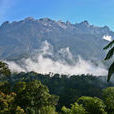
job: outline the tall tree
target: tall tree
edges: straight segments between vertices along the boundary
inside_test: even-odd
[[[16,93],[13,92],[9,94],[4,94],[4,93],[0,91],[0,114],[25,114],[24,110],[19,106],[16,105],[15,101]]]
[[[77,101],[78,104],[82,104],[82,105],[86,110],[88,113],[89,114],[107,114],[105,111],[105,107],[106,107],[102,100],[96,97],[89,97],[84,96],[80,97]]]
[[[16,84],[13,89],[16,94],[17,94],[16,99],[16,103],[21,107],[25,109],[26,113],[30,113],[31,114],[33,112],[37,113],[35,114],[40,114],[41,111],[44,111],[45,108],[47,111],[47,108],[50,108],[46,106],[54,107],[56,106],[59,98],[57,96],[49,94],[49,92],[48,88],[44,85],[42,85],[40,81],[36,80],[29,82],[20,82],[16,83]]]
[[[0,78],[7,77],[9,78],[11,74],[10,69],[9,69],[7,64],[1,61],[0,62]]]
[[[110,113],[108,114],[114,114],[114,87],[109,87],[105,89],[103,89],[103,100],[106,106],[106,110]]]
[[[114,39],[113,41],[109,43],[105,48],[104,46],[104,50],[110,49],[109,50],[105,58],[105,60],[108,60],[112,58],[114,54]],[[109,81],[111,77],[114,72],[114,60],[113,62],[110,66],[109,68],[107,81]]]
[[[64,105],[62,108],[62,114],[87,114],[87,113],[83,106],[78,104],[78,103],[75,102],[74,104],[71,104],[71,108],[66,108]]]

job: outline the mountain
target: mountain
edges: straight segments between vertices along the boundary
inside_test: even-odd
[[[11,22],[11,23],[7,21],[3,23],[0,27],[0,59],[10,59],[8,60],[15,59],[19,59],[21,58],[30,56],[35,50],[39,49],[43,41],[46,41],[53,45],[55,53],[58,49],[69,47],[71,52],[72,53],[74,57],[80,55],[86,59],[91,59],[102,60],[105,54],[104,50],[103,52],[103,47],[109,42],[106,40],[110,40],[114,38],[114,32],[110,30],[107,26],[102,27],[98,27],[93,25],[91,25],[86,21],[79,23],[73,24],[68,21],[66,22],[52,20],[48,18],[35,19],[31,17],[30,17],[23,19],[25,20]]]

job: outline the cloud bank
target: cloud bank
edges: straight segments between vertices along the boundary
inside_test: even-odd
[[[33,71],[39,73],[47,74],[51,72],[53,73],[66,74],[73,75],[73,74],[77,75],[84,74],[91,74],[96,76],[107,75],[107,71],[104,66],[100,63],[97,66],[90,61],[87,61],[82,58],[83,57],[78,56],[78,59],[75,59],[70,51],[69,47],[68,47],[61,49],[56,53],[54,53],[53,46],[46,41],[45,40],[42,44],[41,48],[38,50],[37,51],[35,55],[27,59],[23,59],[18,62],[20,63],[16,63],[12,61],[6,61],[10,68],[12,72],[19,72],[23,71],[24,72],[28,72]],[[69,64],[68,61],[72,62],[74,64]]]
[[[110,41],[108,42],[112,41],[112,36],[104,35],[103,38],[105,40]]]

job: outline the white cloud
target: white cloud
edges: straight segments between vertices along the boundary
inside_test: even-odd
[[[26,72],[26,70],[19,65],[12,61],[3,61],[5,62],[9,65],[9,69],[10,68],[12,72]]]
[[[72,75],[75,74],[75,75],[82,74],[92,74],[97,76],[102,75],[107,75],[107,71],[102,64],[97,65],[97,66],[92,63],[92,62],[84,60],[83,58],[79,56],[77,61],[75,60],[74,60],[73,56],[70,51],[68,47],[66,48],[60,49],[57,54],[54,54],[53,51],[53,46],[51,45],[46,41],[43,43],[43,47],[39,50],[37,52],[36,56],[31,57],[33,58],[24,59],[20,61],[20,64],[14,63],[16,62],[7,61],[8,65],[12,72],[16,71],[18,72],[23,71],[27,72],[34,71],[38,73],[49,74],[47,73],[53,72],[51,73],[68,74]],[[61,57],[55,60],[54,60],[51,58],[44,56],[46,55],[50,55],[55,58],[60,54],[60,51],[62,55],[63,53],[63,58],[61,58]],[[73,61],[74,62],[73,65],[69,64],[68,63],[64,58],[65,57]]]
[[[105,40],[110,41],[108,42],[112,41],[112,36],[104,35],[103,38]]]

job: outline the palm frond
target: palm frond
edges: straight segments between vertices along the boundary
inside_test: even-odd
[[[105,58],[105,60],[107,60],[111,58],[113,56],[114,52],[114,47],[110,49]]]
[[[114,43],[114,39],[113,41],[108,44],[108,45],[103,48],[105,50],[109,48],[111,48]]]
[[[108,71],[108,76],[107,81],[108,83],[111,77],[114,72],[114,62],[113,62],[110,67]]]

